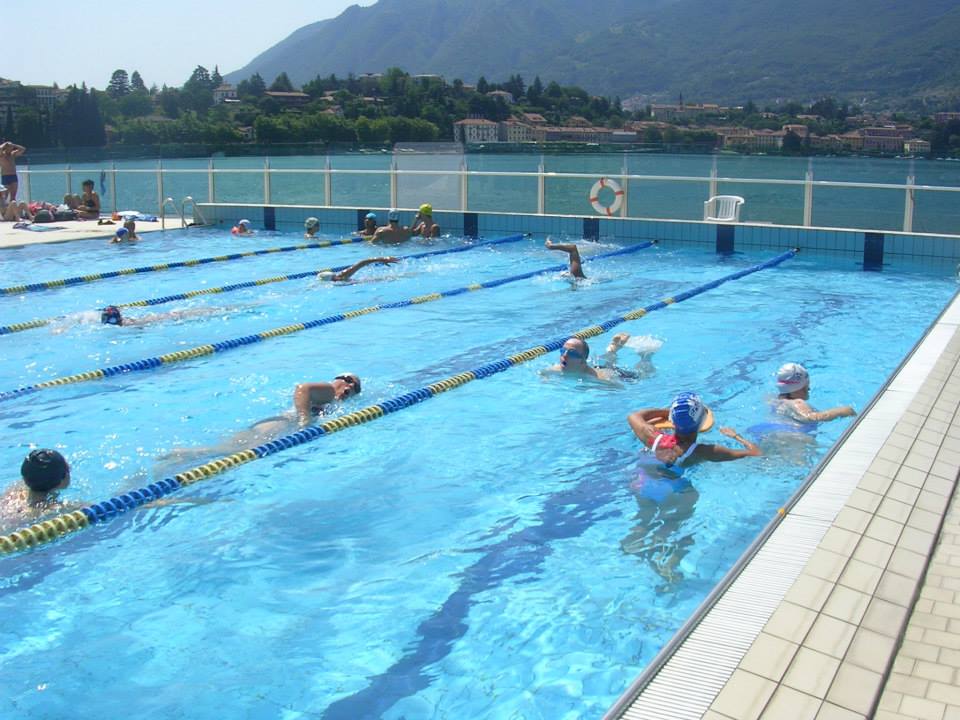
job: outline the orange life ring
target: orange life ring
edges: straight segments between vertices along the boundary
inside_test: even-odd
[[[624,192],[616,181],[602,176],[592,187],[589,196],[589,200],[594,210],[601,215],[611,216],[618,212],[623,202]],[[605,187],[611,189],[614,194],[614,199],[611,205],[605,206],[599,202],[599,191]]]

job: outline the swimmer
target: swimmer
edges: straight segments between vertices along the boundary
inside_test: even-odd
[[[576,245],[571,243],[554,243],[551,239],[547,238],[545,242],[545,248],[552,250],[559,250],[567,253],[569,257],[569,272],[572,277],[578,279],[585,279],[586,277],[583,271],[579,251]]]
[[[136,232],[136,223],[134,219],[128,217],[123,223],[123,228],[127,230],[128,234],[127,239],[129,241],[137,241],[140,239]]]
[[[134,233],[132,236],[130,232],[125,226],[117,229],[113,237],[110,241],[111,244],[118,244],[124,242],[132,242],[140,239]]]
[[[390,210],[388,217],[388,225],[378,228],[373,237],[373,242],[385,244],[397,244],[409,240],[412,236],[412,230],[408,227],[402,227],[399,223],[399,214],[397,210]]]
[[[823,411],[816,411],[807,402],[810,392],[809,372],[799,363],[786,363],[777,370],[776,381],[778,396],[772,403],[774,414],[802,425],[830,421],[840,418],[855,416],[857,412],[849,405],[833,407]]]
[[[167,321],[176,321],[191,318],[203,317],[222,314],[226,311],[222,308],[195,308],[171,311],[164,313],[154,313],[134,318],[122,314],[119,307],[111,305],[101,310],[100,317],[101,324],[128,327],[139,327]]]
[[[26,152],[26,147],[7,141],[0,144],[0,185],[5,186],[9,195],[10,202],[16,201],[18,189],[18,178],[16,168],[16,159]]]
[[[611,384],[619,384],[618,374],[614,369],[605,367],[595,367],[588,362],[590,350],[588,344],[583,339],[576,337],[570,337],[564,343],[561,349],[560,362],[542,370],[541,374],[558,374],[571,377],[583,378]]]
[[[241,219],[231,230],[231,234],[238,236],[252,236],[256,233],[251,228],[251,222],[247,219]]]
[[[376,213],[368,212],[365,217],[364,221],[364,225],[360,232],[360,236],[367,239],[373,238],[378,228],[377,223],[377,217]]]
[[[237,433],[227,440],[217,445],[195,448],[178,448],[162,456],[161,460],[175,463],[213,456],[225,455],[270,441],[312,425],[315,420],[326,415],[338,404],[361,393],[361,381],[358,375],[351,373],[344,373],[335,376],[330,382],[301,383],[296,386],[293,396],[293,408],[279,415],[266,418],[255,423],[246,430]]]
[[[729,427],[721,427],[720,432],[741,444],[743,449],[713,444],[699,443],[697,438],[702,422],[707,418],[707,411],[699,395],[691,392],[683,392],[676,396],[669,408],[649,408],[631,413],[628,417],[628,423],[639,440],[650,449],[665,468],[687,467],[702,462],[724,462],[763,454],[758,447]],[[674,434],[668,435],[655,426],[667,420],[673,424]]]
[[[49,449],[38,449],[30,452],[23,461],[20,469],[22,484],[17,484],[5,491],[0,501],[0,523],[4,524],[21,525],[34,522],[43,515],[55,510],[64,509],[64,504],[58,494],[70,485],[70,468],[65,458],[58,451]]]
[[[434,222],[432,214],[433,210],[431,205],[426,203],[421,205],[410,229],[412,234],[428,238],[434,238],[439,237],[441,233],[440,226]]]
[[[357,271],[366,266],[373,264],[387,265],[400,262],[399,258],[391,256],[385,257],[377,257],[364,259],[339,272],[329,271],[330,270],[318,272],[317,279],[324,281],[341,282],[348,281]]]
[[[308,217],[304,222],[305,233],[304,237],[308,239],[315,237],[320,228],[320,222],[318,218],[314,217]]]

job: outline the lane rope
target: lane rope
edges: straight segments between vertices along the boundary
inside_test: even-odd
[[[305,243],[289,246],[268,248],[224,255],[137,267],[41,282],[0,288],[0,295],[17,295],[57,289],[85,283],[90,283],[123,276],[165,271],[218,262],[227,262],[257,256],[311,249],[318,249],[365,242],[370,242],[358,236],[335,240],[326,240],[314,243]]]
[[[404,300],[352,310],[305,322],[292,324],[250,335],[195,347],[131,362],[60,377],[0,393],[0,403],[49,388],[103,379],[117,375],[145,371],[195,358],[224,352],[275,338],[389,309],[397,309],[434,301],[472,291],[492,288],[547,273],[566,270],[568,265],[556,265],[524,273],[444,291],[425,294]],[[585,262],[636,252],[650,247],[657,243],[650,241],[645,243],[600,254],[584,259]]]
[[[101,524],[130,510],[236,467],[306,443],[350,427],[363,424],[429,399],[478,379],[486,378],[559,349],[569,337],[589,338],[599,335],[624,322],[641,318],[650,313],[689,299],[726,283],[775,266],[795,256],[798,251],[794,249],[766,261],[609,320],[466,372],[455,375],[388,400],[304,429],[272,441],[222,457],[146,486],[21,529],[6,535],[0,535],[0,553],[11,553],[43,545],[96,524]]]
[[[180,300],[184,300],[204,295],[219,294],[275,283],[315,277],[319,272],[337,272],[347,269],[350,265],[337,266],[339,267],[318,269],[299,273],[277,276],[212,288],[207,288],[154,298],[127,302],[113,305],[119,308],[130,307],[150,307]],[[479,242],[464,246],[399,256],[401,260],[418,259],[440,255],[462,252],[482,247],[518,241],[531,236],[528,234],[517,234],[493,240]],[[0,327],[0,336],[46,326],[67,316],[61,315],[55,317],[28,321]]]

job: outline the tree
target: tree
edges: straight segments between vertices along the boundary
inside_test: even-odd
[[[476,91],[484,96],[489,90],[489,85],[487,81],[484,76],[480,76],[477,83],[476,87]]]
[[[218,65],[215,65],[214,71],[211,77],[211,82],[213,89],[215,89],[223,84],[223,77],[219,72]]]
[[[126,70],[122,69],[118,69],[113,72],[107,88],[107,93],[114,98],[119,98],[129,94],[131,90],[129,79]]]
[[[803,153],[803,142],[799,135],[791,130],[785,134],[782,145],[782,153],[788,155],[799,155]]]
[[[263,96],[266,90],[266,85],[260,73],[256,73],[247,80],[240,81],[237,90],[239,98],[258,98]]]
[[[202,66],[198,65],[192,73],[190,77],[185,84],[184,87],[191,86],[200,86],[212,90],[213,88],[210,74],[208,70]]]
[[[175,88],[170,88],[164,85],[158,95],[158,102],[164,114],[168,117],[173,118],[177,118],[180,113],[180,91]]]
[[[281,72],[272,83],[269,90],[273,92],[294,92],[295,89],[286,72]]]
[[[527,99],[533,104],[539,104],[542,98],[544,91],[544,86],[538,75],[537,75],[527,91]]]
[[[118,100],[119,110],[121,114],[128,118],[139,117],[150,115],[153,111],[153,100],[146,91],[136,91]]]
[[[132,74],[130,80],[130,86],[132,91],[139,91],[146,92],[147,90],[145,85],[139,72],[135,70]]]

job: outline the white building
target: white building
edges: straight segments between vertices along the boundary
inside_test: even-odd
[[[481,119],[466,119],[454,123],[454,141],[464,143],[475,143],[498,142],[498,124],[489,120]]]
[[[224,102],[227,100],[232,100],[237,99],[237,91],[235,87],[229,84],[223,84],[214,89],[213,94],[214,103],[219,104]]]

